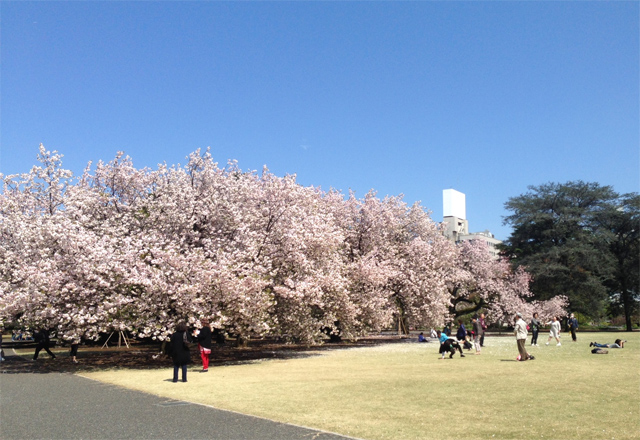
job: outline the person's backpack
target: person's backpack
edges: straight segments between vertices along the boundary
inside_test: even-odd
[[[608,354],[608,350],[600,348],[595,348],[591,350],[592,354]]]

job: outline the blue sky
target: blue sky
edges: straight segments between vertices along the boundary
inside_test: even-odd
[[[470,230],[491,230],[500,240],[508,237],[510,229],[502,225],[506,199],[524,193],[529,185],[580,180],[610,184],[620,193],[640,190],[639,105],[639,2],[632,2],[190,2],[0,2],[0,7],[1,33],[0,173],[26,172],[35,162],[39,142],[64,154],[63,165],[79,174],[89,161],[111,160],[119,150],[126,152],[138,167],[183,163],[190,152],[210,146],[217,162],[237,159],[242,169],[261,169],[264,164],[276,175],[296,173],[300,184],[355,191],[360,197],[373,187],[380,196],[404,194],[407,202],[421,201],[439,222],[442,218],[442,189],[453,188],[466,194]]]

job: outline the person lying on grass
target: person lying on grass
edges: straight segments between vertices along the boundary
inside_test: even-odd
[[[465,357],[461,347],[457,340],[449,337],[439,331],[437,333],[441,343],[440,347],[439,352],[443,356],[439,359],[444,359],[447,352],[451,353],[450,354],[449,358],[452,358],[456,351],[456,349],[459,350],[461,357]]]
[[[624,348],[624,344],[626,341],[617,338],[613,344],[600,344],[596,342],[592,342],[591,341],[590,346],[601,348]]]

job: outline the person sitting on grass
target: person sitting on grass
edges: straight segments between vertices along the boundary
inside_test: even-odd
[[[596,342],[592,342],[590,343],[590,347],[607,348],[624,348],[624,343],[627,341],[619,339],[616,339],[614,343],[612,344],[600,344]]]
[[[449,358],[452,358],[456,351],[456,349],[459,350],[461,357],[465,357],[462,351],[462,349],[458,342],[454,339],[447,336],[439,331],[438,332],[438,336],[441,343],[440,347],[439,352],[443,356],[439,359],[444,359],[446,353],[449,352],[450,354]]]
[[[428,342],[427,337],[426,339],[423,333],[424,332],[421,332],[418,337],[418,342]]]

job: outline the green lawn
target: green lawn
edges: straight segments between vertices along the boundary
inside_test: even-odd
[[[198,374],[195,366],[189,371],[189,383],[170,383],[171,370],[116,370],[82,374],[94,379],[175,399],[192,401],[243,413],[366,439],[477,439],[481,438],[620,439],[640,439],[640,333],[580,333],[578,344],[565,341],[562,347],[550,346],[530,347],[537,360],[516,363],[517,349],[513,337],[487,337],[482,355],[438,360],[438,344],[406,343],[317,353],[313,356],[298,359],[265,361],[249,364],[213,368],[208,374]],[[610,343],[619,336],[629,341],[624,349],[612,350],[606,355],[592,355],[588,344],[591,339]]]

